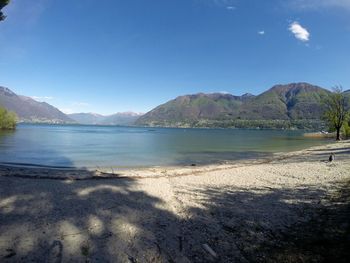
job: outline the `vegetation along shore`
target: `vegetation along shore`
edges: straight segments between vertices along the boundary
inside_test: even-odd
[[[0,130],[14,130],[16,126],[17,118],[15,113],[13,112],[11,112],[2,107],[0,107]]]

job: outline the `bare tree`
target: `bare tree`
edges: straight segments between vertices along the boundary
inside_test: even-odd
[[[336,140],[340,140],[340,131],[342,127],[345,122],[349,118],[349,114],[347,111],[347,99],[343,92],[343,90],[341,86],[335,86],[332,93],[331,93],[326,97],[324,101],[325,111],[325,117],[329,124],[332,128],[335,128],[336,132]]]

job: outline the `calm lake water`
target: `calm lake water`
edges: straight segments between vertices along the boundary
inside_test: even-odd
[[[323,144],[328,141],[318,139],[302,138],[302,131],[247,130],[239,129],[182,129],[160,128],[146,128],[72,125],[36,125],[20,124],[15,132],[0,132],[0,162],[16,163],[66,167],[127,167],[175,165],[191,164],[192,163],[201,164],[218,162],[228,160],[246,159],[266,156],[276,152],[283,152],[297,150],[311,146]]]

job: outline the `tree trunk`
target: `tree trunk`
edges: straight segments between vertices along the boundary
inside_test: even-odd
[[[340,128],[337,128],[336,131],[336,140],[339,141],[340,141]]]

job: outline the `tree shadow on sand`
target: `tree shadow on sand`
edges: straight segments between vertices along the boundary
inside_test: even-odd
[[[339,186],[339,195],[333,201],[340,204],[330,207],[323,200],[328,192],[311,186],[295,189],[280,189],[264,188],[248,189],[229,186],[218,189],[176,185],[168,191],[173,191],[173,198],[168,200],[143,190],[151,185],[157,184],[157,180],[172,180],[168,178],[152,179],[151,183],[129,178],[80,181],[0,177],[0,262],[206,262],[308,262],[312,259],[322,262],[339,253],[339,260],[349,259],[349,255],[332,245],[348,234],[349,223],[344,218],[349,218],[349,200],[344,195],[343,186]],[[330,243],[322,241],[321,247],[316,249],[312,240],[318,241],[322,234]],[[217,257],[212,256],[202,245],[206,244],[216,252]],[[331,236],[327,236],[328,229],[332,232]],[[312,246],[303,246],[310,241]],[[321,218],[318,225],[313,222]]]
[[[350,256],[350,223],[348,219],[350,215],[350,183],[338,185],[335,195],[329,196],[327,192],[311,186],[305,186],[299,189],[282,189],[278,190],[266,188],[256,189],[229,189],[224,195],[221,189],[196,189],[197,199],[202,201],[202,207],[191,208],[190,216],[183,227],[183,235],[188,237],[186,247],[186,255],[195,261],[202,262],[207,262],[210,258],[204,260],[199,257],[201,250],[197,240],[206,241],[219,255],[219,259],[211,258],[211,261],[226,262],[349,262]],[[193,190],[181,189],[182,197]]]
[[[175,217],[168,212],[155,207],[163,202],[159,199],[148,195],[140,191],[130,189],[130,185],[134,184],[133,179],[94,181],[64,181],[44,179],[37,180],[20,178],[7,178],[7,184],[11,191],[4,190],[1,194],[1,231],[0,238],[2,248],[15,250],[16,255],[11,256],[13,261],[42,261],[53,257],[52,253],[57,253],[56,259],[61,257],[64,262],[68,260],[77,262],[86,260],[93,261],[125,262],[129,259],[146,258],[150,261],[157,260],[158,254],[154,253],[154,249],[162,239],[163,228],[167,227]],[[14,191],[21,194],[6,194]]]

